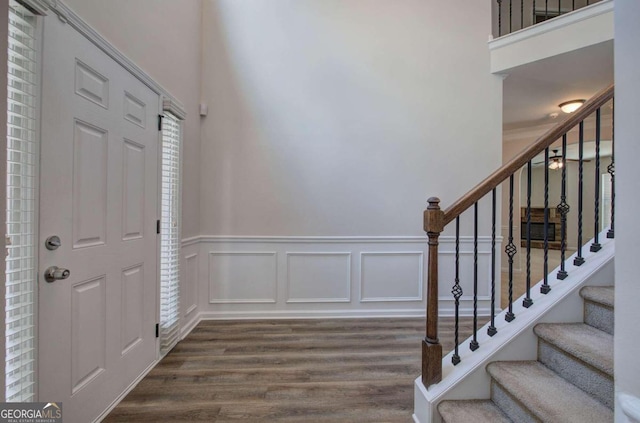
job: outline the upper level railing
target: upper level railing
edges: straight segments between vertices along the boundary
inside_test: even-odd
[[[527,174],[526,203],[522,224],[525,233],[522,238],[526,251],[526,289],[522,306],[527,307],[534,305],[531,296],[532,196],[532,180],[533,160],[540,154],[544,154],[544,201],[541,244],[544,250],[544,277],[540,290],[543,295],[550,292],[547,264],[550,238],[549,173],[551,164],[562,172],[559,203],[554,208],[560,216],[560,241],[561,264],[556,278],[563,281],[568,275],[564,265],[567,246],[567,217],[570,208],[567,202],[567,144],[569,132],[578,127],[577,153],[577,250],[574,265],[579,266],[583,264],[583,218],[585,195],[585,162],[592,160],[595,184],[593,201],[594,241],[589,250],[596,252],[600,249],[599,238],[601,213],[600,188],[602,151],[601,107],[613,98],[614,89],[613,85],[598,93],[567,118],[548,131],[520,153],[443,211],[439,206],[440,200],[434,197],[428,199],[429,206],[424,212],[424,228],[428,237],[428,257],[426,335],[422,345],[422,380],[425,388],[442,380],[442,348],[438,336],[438,303],[439,271],[438,252],[439,238],[446,225],[455,220],[455,277],[452,290],[455,316],[453,365],[458,364],[461,360],[458,349],[458,324],[460,299],[464,293],[460,284],[460,215],[473,206],[473,333],[469,348],[474,352],[479,346],[477,338],[478,326],[478,231],[479,201],[491,192],[491,314],[488,335],[493,336],[497,331],[495,323],[496,261],[496,239],[497,187],[508,180],[509,188],[508,224],[509,234],[505,252],[508,258],[509,298],[505,320],[510,323],[515,317],[513,310],[513,266],[517,248],[514,242],[514,176],[524,165]],[[607,171],[611,179],[610,227],[606,237],[613,238],[614,232],[615,188],[614,157],[612,149]],[[595,114],[594,136],[594,158],[585,159],[585,120]],[[561,141],[561,147],[550,156],[550,146]]]
[[[534,25],[598,2],[602,0],[491,0],[496,2],[495,13],[494,32],[494,36],[499,37]]]

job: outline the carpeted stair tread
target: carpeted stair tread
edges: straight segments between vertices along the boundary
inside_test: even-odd
[[[586,324],[582,323],[541,323],[534,327],[535,334],[557,348],[564,351],[578,359],[613,377],[614,368],[613,365],[614,358],[613,349],[613,336]]]
[[[438,403],[438,410],[445,423],[513,423],[491,400],[448,400]]]
[[[541,421],[549,423],[597,423],[613,421],[613,411],[580,389],[565,380],[537,361],[505,361],[503,362],[492,362],[487,365],[487,370],[493,379],[500,385],[531,414]],[[509,415],[509,410],[504,410],[505,414]]]
[[[614,307],[614,286],[606,286],[602,287],[596,286],[588,286],[580,289],[580,294],[585,300],[593,302],[612,308]]]

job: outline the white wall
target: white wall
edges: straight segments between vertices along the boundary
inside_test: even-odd
[[[616,279],[615,316],[615,378],[616,394],[625,393],[640,397],[640,363],[637,359],[640,355],[640,345],[637,328],[640,312],[638,301],[640,297],[640,283],[638,283],[638,239],[640,239],[640,226],[637,219],[640,208],[640,198],[638,192],[640,145],[638,138],[640,131],[640,108],[637,101],[640,95],[640,53],[636,45],[640,39],[640,3],[636,0],[616,0],[615,19],[615,69],[616,91],[615,103],[616,145]],[[625,422],[620,409],[617,403],[616,412],[616,422]]]
[[[422,235],[422,212],[430,195],[441,196],[445,207],[500,164],[501,134],[501,79],[489,73],[489,55],[486,43],[491,28],[490,3],[472,0],[444,2],[365,0],[279,0],[261,1],[205,0],[203,12],[203,98],[209,105],[210,115],[203,120],[201,158],[202,176],[201,231],[207,235]]]
[[[187,238],[199,234],[200,188],[199,166],[200,146],[200,119],[198,109],[200,100],[201,0],[178,1],[172,0],[62,0],[68,5],[82,18],[181,102],[186,107],[187,117],[184,127],[183,190],[183,237]]]
[[[197,259],[200,269],[200,309],[204,317],[424,315],[426,246],[421,217],[429,196],[441,196],[445,208],[501,164],[501,78],[490,74],[487,40],[491,28],[490,3],[471,0],[435,3],[416,0],[274,0],[264,1],[204,0],[202,98],[209,106],[209,115],[203,120],[201,155],[201,240]],[[452,247],[450,239],[443,246],[442,298],[448,298],[454,276],[449,273]],[[481,307],[487,312],[488,255],[486,238],[481,241]]]

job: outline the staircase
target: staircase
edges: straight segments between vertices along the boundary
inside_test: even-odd
[[[498,361],[489,363],[485,368],[491,377],[491,400],[448,400],[440,402],[437,408],[443,421],[448,423],[485,422],[537,422],[580,423],[613,421],[614,388],[613,379],[613,318],[614,288],[589,286],[581,289],[580,294],[584,303],[584,323],[539,323],[533,329],[538,338],[538,361]]]

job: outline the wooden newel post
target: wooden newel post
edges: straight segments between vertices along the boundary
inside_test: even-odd
[[[427,289],[426,332],[426,336],[422,344],[422,381],[425,387],[440,382],[442,378],[442,348],[438,338],[438,240],[444,224],[444,213],[439,206],[440,199],[436,197],[428,198],[428,206],[424,213],[424,229],[428,236],[428,266]]]

